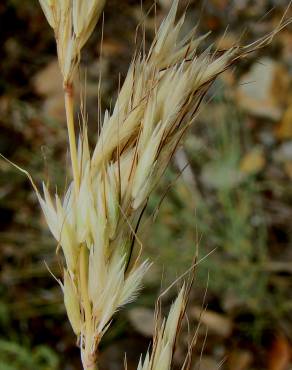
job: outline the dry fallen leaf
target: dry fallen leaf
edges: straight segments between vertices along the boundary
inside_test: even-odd
[[[244,156],[241,161],[240,165],[240,169],[243,173],[248,175],[252,174],[256,174],[262,170],[264,168],[266,161],[264,154],[263,149],[259,147],[255,147]]]
[[[154,328],[154,312],[153,310],[141,307],[131,309],[128,313],[128,317],[131,323],[137,332],[141,334],[146,337],[151,337],[153,336]]]
[[[118,55],[120,55],[126,52],[126,50],[125,45],[124,45],[120,42],[111,38],[106,38],[108,39],[104,39],[102,46],[102,52],[103,56],[110,58],[115,57]],[[98,48],[100,47],[98,44]]]
[[[63,103],[64,97],[62,92],[61,94],[55,95],[53,97],[53,95],[44,100],[43,107],[43,112],[46,117],[51,117],[49,118],[60,122],[65,120],[65,114],[64,101]]]
[[[56,58],[50,62],[33,77],[33,81],[34,89],[36,93],[44,97],[42,109],[44,115],[49,118],[54,120],[61,121],[65,120],[64,93],[62,84],[62,80],[58,62]],[[74,93],[77,98],[80,94],[80,82],[77,76],[74,82]]]
[[[250,71],[241,78],[237,92],[237,99],[239,104],[244,110],[253,115],[258,117],[267,118],[274,121],[280,121],[283,111],[282,107],[288,95],[289,82],[289,73],[279,64],[269,58],[262,58],[258,63],[253,65]]]
[[[275,130],[275,133],[277,138],[282,140],[285,139],[291,139],[292,137],[292,101],[291,103],[285,112],[280,122],[277,126]]]
[[[35,91],[40,95],[47,96],[58,94],[63,94],[62,80],[58,62],[59,61],[55,58],[35,75],[33,78],[33,83]]]
[[[267,362],[267,369],[270,370],[287,370],[290,360],[290,345],[286,337],[282,334],[277,334],[268,353]]]
[[[210,310],[201,311],[203,310],[199,307],[193,307],[191,311],[192,316],[203,324],[207,326],[209,330],[225,338],[230,336],[232,331],[233,325],[232,321],[226,316]]]
[[[250,368],[251,363],[253,359],[251,352],[244,350],[235,350],[237,351],[232,351],[228,357],[227,363],[228,365],[228,370],[246,370]]]

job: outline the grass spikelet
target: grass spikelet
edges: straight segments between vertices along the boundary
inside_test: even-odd
[[[105,0],[39,0],[42,8],[49,24],[54,29],[57,45],[58,57],[61,71],[63,75],[64,85],[67,85],[73,82],[74,73],[78,65],[81,51],[84,45],[89,38],[96,24],[105,4]]]
[[[184,313],[186,303],[185,290],[184,284],[183,285],[174,303],[172,305],[168,317],[163,319],[162,323],[158,327],[155,332],[153,340],[153,344],[151,354],[147,352],[144,362],[140,359],[137,370],[168,370],[171,368],[172,360],[176,338],[179,328],[182,317]]]
[[[81,317],[80,306],[76,287],[69,273],[65,269],[64,274],[64,287],[63,285],[64,301],[65,306],[68,316],[68,318],[71,324],[72,328],[74,332],[77,336],[80,334],[81,330],[81,322],[82,324]]]

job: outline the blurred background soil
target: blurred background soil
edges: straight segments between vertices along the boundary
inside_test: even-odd
[[[251,55],[230,71],[225,72],[212,87],[197,119],[150,202],[140,235],[144,243],[144,255],[152,258],[154,264],[146,279],[144,288],[138,300],[116,315],[112,326],[104,339],[101,350],[101,369],[121,369],[126,351],[129,370],[136,368],[140,354],[148,348],[153,329],[153,311],[157,295],[190,266],[197,249],[200,260],[187,311],[189,323],[182,330],[174,361],[177,369],[185,357],[189,337],[201,321],[193,357],[193,369],[210,370],[220,368],[228,370],[291,370],[292,310],[292,62],[292,34],[289,26],[279,34],[268,47]],[[56,252],[56,244],[48,231],[32,189],[25,176],[1,159],[0,166],[0,370],[36,369],[47,370],[76,370],[81,368],[74,337],[65,315],[60,288],[47,269],[45,263],[54,274],[61,275],[61,257]],[[65,186],[64,174],[70,175],[68,168],[68,153],[61,81],[58,70],[53,35],[36,1],[2,0],[0,6],[0,153],[30,172],[37,184],[47,181],[61,193]],[[151,42],[155,29],[171,4],[171,0],[158,0],[155,8],[152,1],[126,0],[108,0],[104,15],[104,42],[101,50],[101,20],[83,53],[80,77],[76,84],[76,103],[82,91],[82,81],[87,80],[86,94],[90,136],[93,144],[97,134],[98,92],[100,78],[101,109],[110,108],[115,100],[119,84],[123,80],[135,49],[135,34],[146,31],[146,45]],[[185,31],[198,24],[198,34],[213,31],[204,44],[224,49],[239,41],[243,44],[252,41],[273,30],[281,19],[288,5],[288,0],[224,0],[188,1],[181,0],[181,11],[188,5]],[[163,301],[166,312],[175,294],[174,288]]]

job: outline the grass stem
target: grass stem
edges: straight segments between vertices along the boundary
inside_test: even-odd
[[[70,152],[73,173],[74,185],[75,193],[78,194],[80,181],[79,176],[78,156],[77,155],[76,139],[74,123],[74,111],[73,84],[67,84],[64,89],[65,97],[65,102],[66,116],[68,133]]]

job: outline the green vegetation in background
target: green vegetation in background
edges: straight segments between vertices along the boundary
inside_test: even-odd
[[[198,285],[204,288],[209,275],[208,291],[219,299],[221,308],[234,317],[247,313],[253,317],[247,328],[244,323],[240,329],[247,330],[252,337],[258,337],[271,323],[271,318],[279,319],[284,312],[284,295],[280,288],[269,290],[269,273],[266,268],[269,258],[267,242],[267,228],[263,206],[263,185],[260,174],[244,173],[240,168],[243,157],[253,148],[252,138],[248,137],[248,131],[244,126],[244,117],[234,110],[232,103],[219,99],[210,113],[210,125],[204,121],[195,130],[199,131],[188,136],[184,150],[189,163],[188,171],[194,175],[195,185],[186,181],[183,174],[178,178],[178,169],[173,167],[168,172],[151,204],[150,215],[154,212],[168,184],[173,183],[160,207],[156,222],[151,227],[151,240],[147,242],[149,255],[156,260],[156,264],[163,266],[166,281],[172,281],[175,275],[183,273],[186,265],[191,263],[198,243],[200,259],[210,253],[198,267]]]
[[[34,369],[41,370],[57,370],[59,365],[58,359],[56,355],[51,349],[46,346],[38,346],[32,349],[21,345],[16,342],[12,341],[0,340],[0,358],[1,370],[30,370]]]

